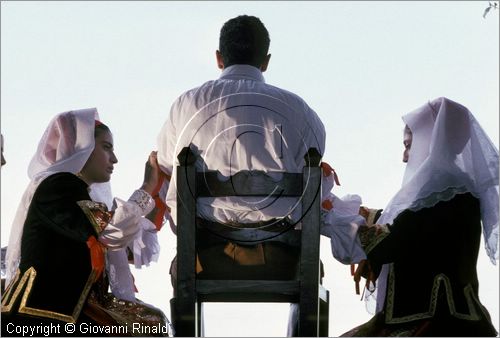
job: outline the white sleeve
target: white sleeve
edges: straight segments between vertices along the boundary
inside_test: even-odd
[[[366,224],[365,219],[359,215],[359,208],[361,204],[361,197],[357,195],[347,195],[342,198],[339,198],[331,193],[324,199],[328,199],[333,207],[329,210],[322,209],[322,219],[321,234],[331,239],[331,247],[333,256],[341,263],[346,264],[359,263],[361,260],[366,259],[366,255],[362,247],[358,236],[357,235],[359,226]]]
[[[324,125],[319,117],[316,112],[312,109],[304,102],[304,111],[308,113],[305,117],[304,132],[304,141],[308,148],[314,147],[319,151],[322,156],[325,154],[326,134]]]
[[[179,109],[179,98],[172,106],[169,116],[163,126],[157,138],[158,153],[157,157],[159,165],[164,172],[169,175],[172,175],[173,169],[176,163],[177,158],[176,149],[177,139],[175,126],[173,120],[176,113]],[[182,148],[177,150],[178,153]]]
[[[127,202],[117,198],[114,199],[113,217],[109,223],[99,235],[99,239],[107,248],[112,250],[122,248],[128,245],[135,237],[140,230],[140,226],[139,223],[142,217],[151,211],[154,207],[154,200],[146,191],[139,189],[134,192]]]
[[[133,253],[134,260],[134,264],[136,268],[140,268],[143,266],[149,266],[150,262],[154,261],[155,262],[158,260],[160,251],[160,246],[158,242],[157,233],[158,232],[154,223],[153,223],[144,217],[140,219],[139,226],[139,230],[134,239],[128,246]]]
[[[135,288],[132,275],[130,269],[126,249],[124,248],[111,251],[112,250],[107,250],[107,261],[108,259],[107,269],[110,287],[113,294],[116,298],[134,302],[136,301],[135,294]]]
[[[162,201],[167,204],[167,209],[165,212],[164,217],[166,222],[168,222],[171,229],[174,234],[176,234],[176,225],[172,217],[170,207],[167,202],[167,195],[170,185],[171,181],[168,180],[164,180],[164,182],[159,192],[159,196]]]
[[[167,198],[169,192],[171,180],[176,181],[176,174],[173,167],[177,165],[177,153],[183,148],[175,149],[178,142],[175,124],[175,122],[181,110],[182,95],[173,103],[171,108],[170,113],[157,138],[158,154],[157,159],[162,171],[168,175],[171,176],[170,181],[165,180],[159,192],[159,196],[167,205],[169,209],[166,211],[165,215],[174,234],[176,234],[176,227],[171,216],[170,210],[176,208],[175,182],[172,184],[172,191],[170,191],[171,200]],[[172,194],[174,197],[172,200]]]

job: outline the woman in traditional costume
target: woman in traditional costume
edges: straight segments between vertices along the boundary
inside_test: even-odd
[[[362,276],[368,279],[366,293],[373,292],[376,284],[376,292],[371,294],[376,300],[376,314],[370,321],[347,332],[344,336],[496,336],[497,332],[491,322],[490,315],[479,299],[476,266],[482,230],[487,253],[494,265],[498,258],[498,215],[499,203],[498,186],[499,162],[498,151],[479,124],[467,108],[446,98],[439,98],[402,117],[406,125],[404,141],[405,148],[403,160],[407,165],[401,189],[395,195],[377,221],[378,225],[362,228],[359,233],[361,241],[367,255],[367,263],[361,264],[356,272],[355,280]]]
[[[128,291],[133,283],[128,265],[124,265],[110,253],[125,251],[128,245],[141,261],[141,254],[152,256],[142,239],[149,239],[152,246],[156,248],[142,217],[148,214],[155,206],[152,196],[158,184],[159,170],[154,151],[147,161],[143,185],[126,201],[115,198],[113,211],[108,211],[106,204],[92,199],[90,195],[105,196],[110,192],[108,183],[117,160],[114,152],[112,135],[108,127],[100,122],[96,109],[82,109],[59,114],[49,124],[28,169],[31,181],[24,194],[13,223],[6,259],[7,271],[7,288],[2,297],[2,335],[23,335],[15,329],[20,325],[49,325],[55,329],[49,335],[95,335],[100,336],[108,334],[123,336],[133,335],[130,324],[169,326],[162,312],[137,300]],[[89,330],[90,325],[116,326],[115,332]],[[119,299],[108,294],[108,277],[115,285]],[[65,323],[76,323],[74,332],[65,330]],[[137,241],[144,250],[134,250]],[[108,273],[104,273],[107,253]],[[166,331],[148,333],[164,335]],[[137,335],[148,335],[142,332]]]

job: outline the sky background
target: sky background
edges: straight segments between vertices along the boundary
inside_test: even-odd
[[[115,197],[127,198],[142,183],[144,163],[150,151],[156,148],[156,138],[168,115],[171,104],[182,92],[219,76],[215,58],[220,28],[229,19],[241,14],[258,15],[270,32],[272,57],[265,77],[267,82],[298,94],[318,113],[327,130],[327,144],[324,159],[336,169],[342,185],[333,191],[339,196],[354,192],[363,198],[363,205],[382,209],[400,186],[404,169],[402,158],[403,115],[437,97],[445,96],[468,107],[498,148],[499,135],[499,10],[482,17],[488,1],[360,2],[226,2],[19,2],[1,1],[1,131],[5,138],[6,165],[1,170],[1,246],[7,245],[12,220],[27,183],[27,167],[48,122],[57,113],[74,109],[97,107],[101,118],[113,131],[118,161],[111,182]],[[205,307],[206,336],[281,336],[286,334],[287,304],[210,304]],[[332,257],[329,240],[323,237],[321,251],[326,274],[323,285],[331,292],[330,317],[330,336],[336,336],[371,318],[354,289],[348,266],[343,266]],[[175,237],[166,226],[159,235],[162,250],[159,262],[134,273],[139,291],[139,298],[162,309],[170,316],[169,300],[172,293],[168,269],[175,252]],[[490,312],[498,330],[499,286],[498,267],[491,264],[482,248],[478,263],[480,299]]]

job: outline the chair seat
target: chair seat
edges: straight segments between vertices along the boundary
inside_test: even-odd
[[[271,280],[196,280],[197,297],[200,302],[247,302],[296,303],[299,301],[300,289],[300,282],[296,280],[287,281]],[[321,284],[319,287],[319,298],[326,302],[327,300],[327,291]]]
[[[290,281],[264,280],[196,280],[196,287],[199,300],[203,302],[288,302],[293,303],[298,302],[300,282],[295,280]]]

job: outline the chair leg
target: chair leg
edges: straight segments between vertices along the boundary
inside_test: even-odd
[[[299,303],[299,308],[298,312],[299,316],[298,327],[298,336],[303,337],[317,337],[319,332],[319,298],[310,297],[310,298]]]
[[[197,321],[197,333],[199,337],[204,337],[205,335],[204,327],[203,308],[203,303],[201,302],[197,302],[197,315],[196,313]]]
[[[326,290],[326,300],[320,299],[319,323],[319,336],[322,337],[328,337],[329,335],[329,292],[330,291]]]
[[[194,337],[196,333],[196,329],[195,324],[196,324],[195,311],[195,304],[177,297],[178,298],[172,298],[170,302],[171,304],[171,311],[172,323],[174,327],[175,332],[175,336],[186,337]]]
[[[177,332],[176,331],[178,324],[177,315],[176,304],[176,300],[175,298],[171,298],[170,301],[170,318],[171,324],[174,329],[174,336],[177,336]]]

